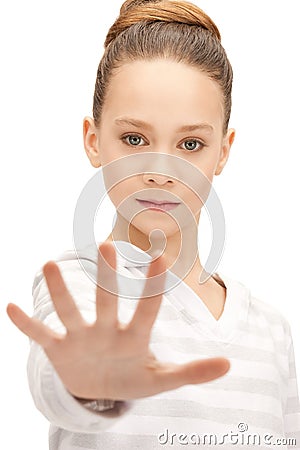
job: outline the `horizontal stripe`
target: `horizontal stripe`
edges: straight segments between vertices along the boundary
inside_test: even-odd
[[[53,433],[51,434],[49,431],[49,450],[57,450],[61,445],[68,437],[70,434],[71,433],[63,429],[55,429],[57,430]],[[50,430],[51,432],[51,427]]]
[[[268,396],[275,398],[279,400],[280,398],[279,386],[274,382],[266,380],[262,380],[257,378],[241,377],[236,377],[232,376],[225,379],[223,378],[217,379],[212,382],[205,383],[205,388],[208,389],[219,390],[223,390],[233,392],[253,393]]]
[[[250,425],[273,430],[279,432],[282,427],[282,419],[271,414],[258,411],[250,411],[246,409],[218,408],[214,407],[210,407],[206,404],[201,404],[197,402],[187,401],[183,405],[181,400],[169,400],[165,399],[161,400],[157,399],[149,399],[142,402],[135,402],[130,412],[130,414],[138,416],[141,415],[145,416],[174,417],[196,418],[208,420],[216,422],[216,426],[219,423],[227,424],[238,423],[242,421]]]
[[[72,449],[77,450],[81,449],[98,450],[114,449],[119,450],[130,450],[153,449],[158,448],[162,449],[165,447],[159,444],[157,436],[146,435],[137,435],[139,434],[131,435],[105,432],[98,436],[86,434],[74,434],[71,439]]]
[[[298,395],[293,397],[288,397],[286,405],[285,414],[287,414],[300,413],[300,408]]]
[[[298,450],[300,449],[300,432],[298,427],[297,431],[290,432],[286,432],[285,437],[287,439],[291,439],[296,440],[296,445],[292,445],[292,441],[290,447],[287,448],[291,449]]]
[[[72,447],[73,446],[74,446],[79,449],[87,449],[92,450],[100,448],[98,444],[104,445],[103,440],[103,435],[98,436],[93,434],[81,434],[73,433],[71,440]],[[111,439],[109,445],[106,447],[111,448],[112,443],[114,439],[111,435]],[[106,434],[105,432],[104,435]]]
[[[244,346],[232,343],[229,346],[222,342],[217,342],[206,340],[198,340],[190,338],[179,337],[163,335],[156,333],[155,329],[153,329],[151,337],[151,342],[161,344],[166,343],[175,350],[182,353],[201,354],[220,355],[220,353],[226,357],[230,358],[243,359],[255,362],[263,362],[277,365],[277,361],[278,355],[274,353],[274,351],[261,350],[260,348]]]
[[[184,385],[177,389],[159,393],[151,397],[147,397],[147,401],[153,399],[182,401],[183,406],[186,401],[193,401],[205,404],[212,407],[219,407],[223,408],[229,406],[233,409],[239,409],[244,408],[246,404],[249,411],[255,411],[258,409],[266,413],[272,413],[276,416],[282,416],[285,404],[281,399],[278,391],[278,395],[267,395],[255,392],[256,387],[253,379],[250,383],[252,392],[250,392],[232,389],[222,389],[226,381],[225,377],[221,377],[220,380],[224,379],[224,384],[220,383],[214,394],[213,390],[217,380],[214,380],[209,383],[204,383]],[[139,399],[139,403],[143,403],[143,399]]]

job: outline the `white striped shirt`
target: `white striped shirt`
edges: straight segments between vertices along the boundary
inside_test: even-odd
[[[174,287],[166,292],[151,334],[150,349],[160,361],[182,363],[197,359],[221,356],[230,359],[231,367],[224,376],[207,383],[186,386],[152,396],[125,402],[115,402],[113,407],[102,412],[90,411],[69,394],[40,346],[32,341],[28,362],[28,377],[30,389],[36,406],[50,422],[49,439],[49,450],[120,449],[171,449],[194,448],[201,445],[206,448],[241,449],[248,447],[260,449],[277,446],[283,449],[300,449],[300,411],[292,336],[288,322],[274,307],[254,297],[246,286],[220,272],[214,274],[216,279],[224,282],[226,289],[226,300],[222,316],[216,320],[204,303],[189,286],[168,270],[167,278]],[[84,318],[91,323],[95,318],[95,298],[98,248],[94,245],[78,252],[67,250],[55,259],[61,271],[66,284]],[[121,252],[117,251],[117,273],[119,290],[119,320],[126,323],[130,320],[142,291],[151,256],[131,244],[121,241],[113,241]],[[63,331],[64,327],[55,312],[41,268],[35,275],[32,291],[34,302],[34,316],[56,331]],[[126,293],[134,290],[136,299],[126,298]]]

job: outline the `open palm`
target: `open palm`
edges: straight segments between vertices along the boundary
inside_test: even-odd
[[[57,264],[53,261],[48,262],[42,267],[52,301],[58,316],[66,328],[66,334],[58,334],[40,321],[25,314],[17,305],[10,303],[7,307],[7,312],[11,320],[22,332],[42,346],[45,352],[61,379],[67,390],[74,396],[89,399],[101,399],[124,400],[151,396],[163,391],[174,389],[186,384],[203,383],[224,375],[230,367],[229,360],[220,357],[193,361],[182,365],[158,361],[149,349],[151,331],[160,307],[165,279],[166,267],[163,255],[151,261],[148,271],[143,294],[129,323],[125,325],[118,322],[118,305],[115,250],[112,243],[104,242],[99,246],[96,297],[96,321],[91,324],[84,320],[65,284]],[[155,279],[155,292],[162,292],[151,296],[144,294],[151,290],[151,277],[161,275]],[[103,288],[103,280],[109,278],[109,291]]]

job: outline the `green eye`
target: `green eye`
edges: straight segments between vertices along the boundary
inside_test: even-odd
[[[184,144],[184,149],[189,152],[191,152],[199,150],[199,144],[202,148],[205,146],[201,141],[194,139],[190,139],[185,141],[184,140],[183,146]],[[198,148],[197,146],[198,143]]]
[[[137,135],[127,135],[122,138],[124,141],[130,145],[135,146],[139,146],[142,140],[143,140],[142,137],[141,137]]]

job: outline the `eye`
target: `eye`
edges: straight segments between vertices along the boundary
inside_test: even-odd
[[[141,141],[144,141],[142,137],[138,135],[130,134],[123,136],[122,139],[124,141],[129,145],[134,146],[140,146]]]
[[[183,149],[190,153],[199,150],[199,146],[203,149],[206,145],[199,140],[197,139],[187,139],[189,140],[185,140],[182,145],[183,145],[186,147]],[[198,148],[197,146],[198,143]]]

